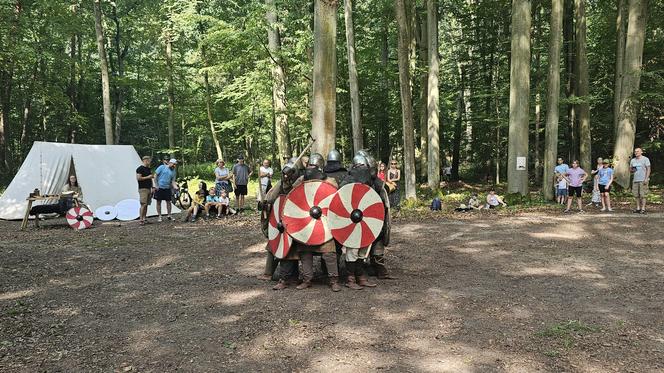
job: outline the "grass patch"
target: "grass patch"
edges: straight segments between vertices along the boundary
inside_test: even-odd
[[[568,350],[574,347],[577,338],[593,333],[601,331],[599,327],[592,325],[586,324],[578,320],[569,320],[569,321],[556,324],[550,326],[545,329],[538,332],[535,334],[539,337],[551,339],[560,345],[564,350]],[[555,349],[544,352],[544,355],[551,357],[557,357],[560,355],[560,351]]]

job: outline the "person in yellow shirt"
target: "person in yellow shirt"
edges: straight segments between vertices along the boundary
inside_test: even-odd
[[[199,189],[192,198],[192,203],[187,211],[187,215],[184,221],[189,221],[190,217],[193,224],[196,220],[198,213],[202,210],[207,212],[205,205],[207,193],[207,186],[205,182],[199,182]]]

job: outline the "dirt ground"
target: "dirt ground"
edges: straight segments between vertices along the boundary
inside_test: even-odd
[[[536,212],[505,216],[494,213],[396,218],[387,263],[398,280],[380,281],[378,288],[332,293],[324,283],[307,290],[272,291],[272,282],[257,280],[264,263],[264,243],[255,214],[227,221],[154,223],[141,228],[136,222],[95,224],[93,228],[75,233],[60,220],[47,221],[42,228],[18,232],[19,222],[0,222],[0,372],[112,372],[214,372],[218,371],[309,372],[350,371],[477,372],[573,371],[584,372],[664,372],[664,214],[661,210],[642,217],[625,209],[609,215]]]

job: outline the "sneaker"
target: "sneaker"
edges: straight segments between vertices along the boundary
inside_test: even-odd
[[[642,209],[641,211],[640,209],[640,214],[646,214],[646,211]]]
[[[222,215],[218,215],[217,214],[216,219],[222,219],[223,218]]]
[[[568,209],[566,209],[562,212],[564,213],[568,213],[571,211]]]
[[[633,210],[633,213],[641,213],[641,210],[640,209],[637,209]]]
[[[195,223],[197,219],[195,218],[196,217],[192,218],[190,222],[193,223]]]
[[[600,211],[603,212],[608,210],[606,208],[602,208]]]
[[[173,221],[175,219],[170,215],[168,215],[167,218],[169,221]]]
[[[157,221],[160,222],[162,222],[163,221],[162,216],[159,216]]]
[[[607,209],[608,212],[612,212],[615,211],[611,208]]]

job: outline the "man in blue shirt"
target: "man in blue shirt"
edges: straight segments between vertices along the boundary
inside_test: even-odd
[[[161,205],[161,201],[166,201],[167,216],[168,220],[173,220],[171,214],[172,204],[171,206],[172,192],[172,188],[177,190],[178,186],[175,182],[177,160],[173,158],[169,160],[167,164],[163,164],[158,167],[155,172],[157,188],[157,190],[154,195],[155,200],[157,201],[156,208],[158,216],[158,222],[162,222]]]

